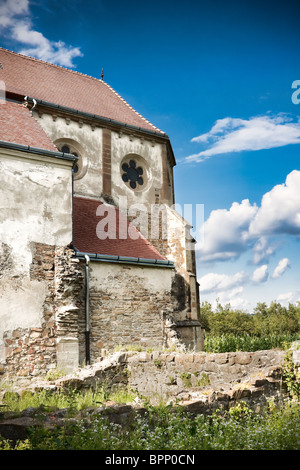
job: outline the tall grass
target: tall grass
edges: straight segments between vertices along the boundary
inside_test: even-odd
[[[71,414],[90,407],[99,407],[108,400],[118,403],[122,403],[131,402],[136,396],[136,394],[126,389],[122,389],[115,391],[111,391],[103,385],[95,391],[90,389],[88,390],[82,391],[74,389],[54,391],[42,390],[36,393],[26,392],[20,396],[14,392],[6,392],[2,404],[2,410],[7,411],[20,412],[25,409],[32,407],[33,408],[42,408],[47,411],[67,408]]]
[[[49,430],[45,429],[35,429],[27,440],[14,445],[5,440],[0,441],[0,450],[20,449],[37,450],[184,450],[300,450],[300,404],[291,402],[280,409],[270,408],[259,415],[252,412],[245,403],[237,406],[224,413],[217,413],[210,417],[203,415],[199,415],[192,419],[183,413],[170,413],[168,407],[150,409],[146,416],[140,416],[124,427],[116,424],[110,423],[99,417],[86,421],[71,423],[67,427]]]
[[[229,334],[214,336],[207,335],[204,342],[204,348],[206,352],[212,352],[217,353],[241,351],[250,352],[260,350],[275,349],[273,348],[287,349],[292,342],[300,339],[300,334],[284,334],[280,335],[276,334],[271,334],[264,336],[256,336],[247,334],[239,335]]]

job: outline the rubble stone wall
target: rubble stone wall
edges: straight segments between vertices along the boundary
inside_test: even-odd
[[[259,385],[259,379],[263,382],[268,373],[270,382],[276,379],[276,371],[281,365],[286,351],[274,350],[252,352],[206,353],[163,353],[155,351],[151,353],[144,352],[128,357],[127,361],[130,388],[137,389],[140,394],[148,397],[155,396],[164,399],[178,395],[184,391],[198,390],[205,390],[213,388],[233,388],[242,385],[247,388],[254,384]]]
[[[166,334],[164,327],[166,313],[171,313],[173,308],[173,301],[171,293],[173,270],[168,268],[155,268],[121,264],[90,262],[90,317],[91,355],[93,360],[97,360],[101,353],[101,349],[113,350],[119,345],[137,344],[143,347],[152,347],[161,348],[165,346]]]
[[[57,351],[57,339],[70,338],[77,339],[77,348],[80,331],[80,321],[83,301],[82,294],[82,274],[78,259],[74,255],[74,251],[67,247],[56,247],[52,245],[37,243],[32,243],[32,262],[30,268],[30,282],[43,283],[45,295],[41,308],[39,323],[35,326],[14,328],[4,332],[3,338],[5,354],[0,368],[0,372],[5,378],[18,377],[31,377],[45,375],[48,371],[57,367],[58,356]],[[78,368],[79,360],[76,365]]]

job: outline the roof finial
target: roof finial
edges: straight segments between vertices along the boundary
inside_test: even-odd
[[[103,69],[102,67],[101,78],[102,81],[104,77]]]

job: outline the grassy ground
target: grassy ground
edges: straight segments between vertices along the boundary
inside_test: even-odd
[[[270,402],[265,410],[258,414],[253,412],[244,401],[225,412],[218,411],[213,416],[198,415],[193,419],[180,409],[175,414],[169,406],[147,406],[147,413],[132,420],[125,426],[110,423],[98,415],[91,416],[69,423],[62,428],[52,429],[36,429],[31,432],[28,439],[14,443],[0,438],[0,450],[300,450],[300,401],[290,400],[279,408]],[[91,406],[98,407],[107,398],[128,402],[133,396],[123,392],[110,396],[102,390],[98,392],[48,394],[44,392],[19,399],[12,394],[7,396],[7,409],[17,411],[29,406],[42,406],[44,412],[67,406],[70,416],[74,416],[78,411]]]

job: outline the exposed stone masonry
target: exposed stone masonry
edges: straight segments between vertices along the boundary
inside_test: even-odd
[[[141,281],[138,277],[138,269],[124,264],[122,267],[108,275],[101,283],[94,282],[90,292],[91,332],[91,353],[93,360],[97,360],[101,353],[101,349],[106,348],[112,350],[118,345],[137,344],[147,347],[163,347],[170,336],[167,330],[164,338],[164,316],[172,302],[170,291],[160,290],[151,292]]]
[[[45,284],[46,292],[41,315],[41,325],[28,328],[19,328],[5,333],[4,338],[6,358],[5,363],[1,365],[0,372],[5,378],[24,377],[32,377],[46,374],[50,370],[57,366],[57,336],[69,335],[79,336],[78,320],[81,304],[82,275],[78,260],[74,257],[74,251],[70,248],[55,247],[51,245],[36,243],[32,243],[32,263],[30,269],[30,280],[35,280]]]
[[[32,245],[33,260],[30,270],[30,280],[37,280],[41,282],[45,282],[47,287],[45,300],[43,307],[43,317],[41,327],[34,327],[26,329],[19,328],[4,334],[4,339],[6,354],[6,364],[2,366],[2,372],[6,377],[17,376],[34,376],[47,372],[47,366],[55,361],[56,354],[55,337],[55,316],[53,299],[55,295],[54,290],[54,257],[55,249],[53,246],[36,243]]]

